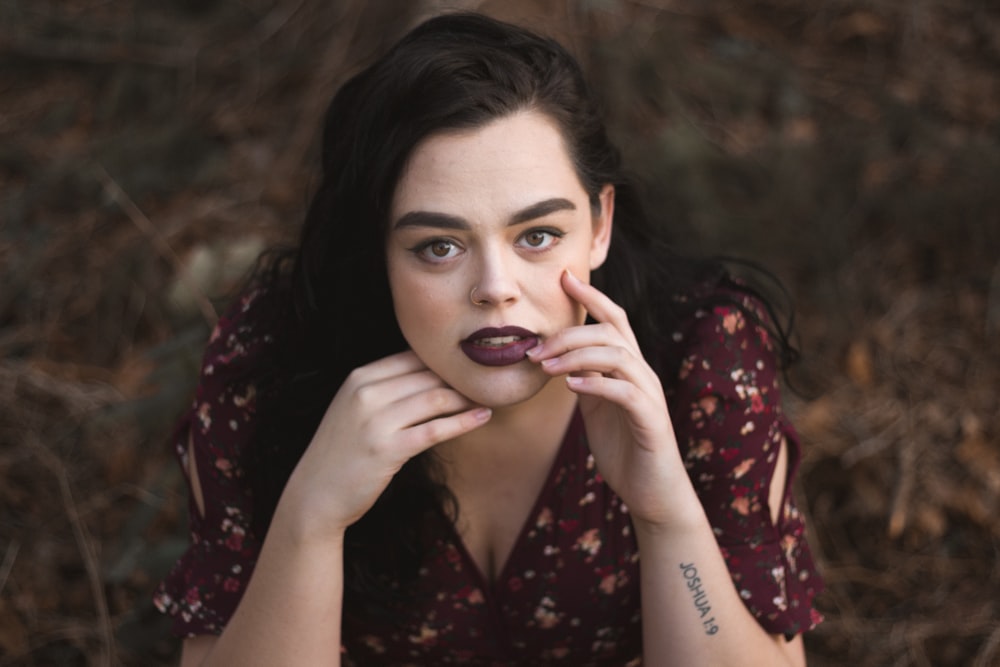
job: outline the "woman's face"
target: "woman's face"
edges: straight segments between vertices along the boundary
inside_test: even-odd
[[[527,349],[562,329],[583,323],[585,312],[561,288],[560,275],[567,269],[584,281],[604,261],[611,235],[614,191],[609,185],[600,193],[601,210],[595,215],[554,122],[540,112],[526,111],[494,121],[478,129],[433,135],[417,146],[394,192],[387,241],[387,266],[396,317],[407,343],[423,362],[453,388],[478,403],[496,408],[519,403],[537,394],[550,379],[523,355]]]

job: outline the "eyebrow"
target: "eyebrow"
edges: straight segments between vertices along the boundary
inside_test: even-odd
[[[394,223],[393,228],[398,229],[409,227],[428,227],[461,230],[471,229],[469,222],[461,217],[448,214],[425,211],[410,211],[403,215]],[[575,204],[566,198],[551,198],[530,205],[514,213],[507,222],[507,226],[512,226],[540,218],[559,211],[568,210],[576,210]]]

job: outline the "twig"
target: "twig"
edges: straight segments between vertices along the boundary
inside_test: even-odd
[[[893,539],[899,537],[905,529],[909,518],[909,512],[912,492],[915,485],[917,452],[918,442],[911,437],[904,437],[900,442],[897,484],[892,500],[888,528],[888,536]],[[908,434],[913,434],[913,427],[907,429]]]
[[[159,254],[173,266],[181,283],[192,293],[206,322],[210,328],[214,327],[218,319],[218,315],[211,303],[201,291],[188,277],[181,260],[165,238],[157,230],[149,219],[100,163],[95,163],[95,170],[105,189],[112,198],[122,209],[137,228],[151,239]]]
[[[0,564],[0,593],[2,593],[15,561],[20,547],[20,543],[15,537],[7,546],[2,564]]]
[[[79,515],[65,465],[52,451],[33,434],[28,434],[29,442],[37,452],[41,461],[57,479],[65,512],[72,528],[77,545],[85,566],[100,625],[101,636],[104,646],[97,663],[109,667],[112,663],[112,656],[114,652],[114,636],[109,610],[101,579],[99,567],[88,532]]]
[[[30,366],[26,362],[2,361],[0,365],[0,400],[17,401],[19,389],[26,388],[30,391],[59,400],[71,415],[82,415],[122,400],[122,393],[107,383],[72,381],[58,378],[46,372]]]
[[[977,654],[972,667],[989,667],[996,664],[995,658],[1000,648],[1000,623],[997,623],[994,629]]]

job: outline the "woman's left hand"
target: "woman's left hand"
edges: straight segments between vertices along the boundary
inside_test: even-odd
[[[681,460],[660,380],[643,356],[624,310],[601,292],[565,271],[560,279],[565,292],[584,307],[596,323],[571,327],[551,336],[527,354],[552,376],[566,374],[568,387],[580,396],[580,408],[585,423],[589,444],[598,469],[611,487],[627,504],[634,519],[660,526],[669,525],[679,505],[671,499],[671,491],[689,488],[689,481]]]

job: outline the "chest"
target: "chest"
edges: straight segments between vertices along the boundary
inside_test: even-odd
[[[625,664],[641,655],[638,554],[627,509],[600,479],[585,454],[557,465],[533,505],[521,513],[524,519],[516,529],[501,533],[510,543],[507,556],[488,578],[473,552],[478,542],[462,538],[451,524],[442,520],[420,572],[415,599],[404,623],[388,626],[355,618],[346,618],[344,635],[349,654],[361,656],[357,664],[411,662],[418,664],[564,664],[568,665]]]

